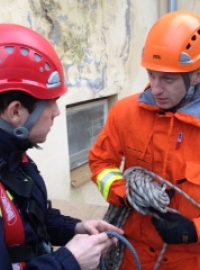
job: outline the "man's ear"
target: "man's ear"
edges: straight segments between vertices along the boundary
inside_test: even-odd
[[[200,68],[198,69],[193,72],[192,71],[191,80],[191,84],[194,85],[199,84],[200,82]]]
[[[24,108],[20,101],[12,101],[7,107],[3,113],[2,112],[1,118],[2,118],[11,124],[16,127],[23,126],[24,123],[27,118],[28,112],[26,108]]]

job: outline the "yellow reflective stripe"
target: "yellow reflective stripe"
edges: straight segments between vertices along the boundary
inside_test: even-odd
[[[13,200],[13,197],[9,191],[6,191],[7,194],[10,200]],[[2,212],[0,208],[0,217],[2,217]]]
[[[123,177],[121,176],[115,177],[117,176],[113,176],[113,178],[112,178],[108,181],[107,181],[105,186],[104,187],[103,194],[102,192],[103,197],[107,200],[109,194],[110,188],[113,182],[115,182],[115,181],[123,179]]]
[[[104,169],[97,177],[97,182],[99,190],[101,190],[101,187],[103,179],[109,174],[113,172],[118,172],[116,173],[120,172],[121,173],[119,169],[118,168],[115,168],[111,169]]]
[[[104,169],[97,177],[97,183],[100,190],[100,188],[101,182],[107,174],[114,172],[118,172],[121,173],[121,171],[117,168],[113,168],[111,169]]]
[[[10,200],[13,200],[13,197],[9,191],[6,191],[7,194]]]
[[[98,187],[101,193],[106,200],[107,200],[109,194],[110,188],[113,182],[123,179],[123,176],[121,170],[117,168],[112,168],[114,169],[106,169],[104,170],[98,175],[97,180]]]

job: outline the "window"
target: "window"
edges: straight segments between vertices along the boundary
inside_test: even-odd
[[[88,153],[91,147],[94,143],[97,136],[104,126],[107,115],[108,109],[107,99],[102,99],[97,101],[89,102],[85,103],[71,106],[67,108],[67,116],[68,138],[69,149],[70,161],[70,169],[72,170],[88,162]]]

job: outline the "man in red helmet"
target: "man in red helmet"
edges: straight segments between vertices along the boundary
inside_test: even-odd
[[[152,27],[147,37],[142,56],[142,65],[147,70],[150,83],[142,93],[126,98],[114,105],[110,112],[106,125],[90,152],[90,163],[93,181],[97,184],[100,191],[104,197],[111,205],[105,219],[115,224],[123,227],[125,234],[136,249],[141,260],[143,270],[181,270],[200,269],[200,139],[200,16],[190,12],[178,11],[167,14],[159,19]],[[107,259],[111,266],[108,270],[132,270],[137,269],[129,250],[121,248],[121,254],[116,252]],[[120,254],[118,260],[113,263],[116,254]],[[125,172],[120,169],[124,167]]]
[[[48,41],[37,33],[25,27],[11,24],[0,24],[0,176],[0,270],[29,270],[33,269],[44,270],[80,270],[95,269],[99,263],[100,258],[115,241],[107,237],[106,231],[111,230],[122,233],[120,229],[104,221],[94,220],[83,222],[77,219],[64,216],[57,210],[52,208],[48,202],[45,184],[36,166],[30,158],[25,154],[27,150],[45,141],[55,117],[59,115],[59,111],[56,100],[66,92],[62,65],[55,51]],[[53,251],[52,245],[63,247]]]

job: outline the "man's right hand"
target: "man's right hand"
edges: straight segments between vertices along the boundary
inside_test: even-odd
[[[78,262],[80,266],[81,270],[92,270],[97,268],[99,264],[101,256],[102,255],[106,253],[111,246],[111,245],[116,244],[116,239],[109,239],[105,232],[98,234],[94,235],[80,234],[75,235],[75,237],[70,241],[66,244],[66,248],[69,249]]]

